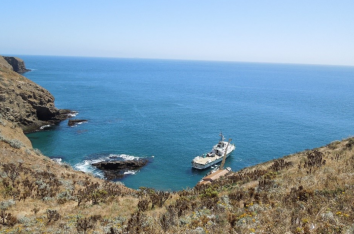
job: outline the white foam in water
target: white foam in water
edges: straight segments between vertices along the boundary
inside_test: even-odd
[[[82,171],[86,173],[90,173],[93,174],[98,177],[103,178],[104,178],[104,176],[103,172],[96,168],[91,165],[94,163],[96,163],[109,160],[109,159],[120,158],[124,159],[125,160],[133,160],[138,159],[140,158],[135,156],[123,154],[109,154],[109,156],[91,160],[84,160],[83,162],[79,163],[74,166],[77,170]],[[126,175],[131,174],[131,175],[135,175],[137,171],[129,170],[123,173]]]
[[[78,112],[71,112],[73,113],[69,113],[68,116],[69,117],[74,117],[78,115]]]
[[[89,160],[84,160],[84,161],[75,165],[74,167],[79,170],[84,172],[88,172],[90,171],[88,167],[91,166],[91,162],[90,164]]]
[[[111,154],[110,153],[109,158],[121,158],[125,160],[134,160],[139,159],[139,157],[131,156],[133,155],[119,154]]]
[[[137,171],[127,170],[129,171],[124,172],[125,175],[129,174],[134,175],[135,175]]]
[[[98,160],[85,160],[82,162],[75,165],[74,168],[75,168],[80,171],[82,171],[86,173],[90,173],[93,174],[98,177],[103,178],[104,178],[104,176],[102,172],[94,168],[94,167],[90,164],[100,162],[105,160],[100,160],[96,159]]]
[[[44,125],[40,127],[41,130],[45,128],[51,127],[51,125]]]

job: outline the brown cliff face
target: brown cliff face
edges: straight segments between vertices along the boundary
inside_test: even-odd
[[[3,58],[12,66],[13,70],[14,71],[18,73],[24,73],[30,70],[25,67],[25,64],[23,60],[19,58],[15,57],[11,57],[5,56]]]
[[[4,66],[0,66],[0,117],[18,124],[23,130],[26,133],[34,131],[40,128],[41,126],[49,124],[54,124],[68,117],[69,110],[59,110],[54,105],[54,97],[46,90],[40,86],[21,75]]]

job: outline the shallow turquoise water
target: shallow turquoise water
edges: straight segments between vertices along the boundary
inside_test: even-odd
[[[133,175],[129,175],[122,180],[128,187],[137,188],[141,186],[175,190],[194,186],[207,171],[200,172],[191,169],[191,160],[197,155],[207,152],[218,140],[221,129],[227,138],[232,138],[237,148],[225,163],[234,170],[307,149],[321,146],[332,141],[352,136],[354,132],[354,67],[348,67],[241,63],[155,60],[94,58],[33,56],[20,56],[32,70],[24,75],[49,90],[55,97],[57,107],[79,111],[77,118],[88,119],[88,123],[69,128],[66,121],[52,128],[28,135],[34,146],[50,157],[59,157],[79,169],[99,173],[86,165],[90,162],[104,158],[112,154],[123,154],[139,157],[154,157],[151,163]]]

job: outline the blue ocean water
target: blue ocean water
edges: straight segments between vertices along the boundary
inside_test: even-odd
[[[218,62],[99,58],[32,56],[21,56],[32,71],[24,75],[48,90],[56,97],[55,105],[59,108],[65,108],[78,111],[76,118],[89,120],[88,122],[74,127],[69,127],[66,121],[52,128],[28,135],[34,147],[39,149],[48,157],[59,157],[77,169],[100,173],[89,166],[90,162],[106,158],[110,155],[119,155],[123,154],[136,157],[153,157],[151,163],[134,174],[125,177],[122,181],[129,187],[136,188],[143,186],[166,190],[176,190],[193,186],[208,172],[191,170],[191,161],[195,156],[208,152],[219,139],[220,130],[227,138],[232,138],[237,148],[227,160],[225,164],[235,170],[307,149],[321,146],[354,135],[354,67]]]

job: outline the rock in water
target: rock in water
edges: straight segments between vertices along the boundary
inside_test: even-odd
[[[140,159],[136,160],[118,161],[105,161],[92,164],[94,166],[102,170],[123,170],[121,169],[135,170],[140,168],[144,166],[148,163],[148,160],[146,159]]]
[[[111,180],[124,177],[124,172],[126,172],[129,170],[137,170],[144,166],[148,163],[148,159],[144,158],[140,158],[142,159],[133,160],[121,161],[102,161],[104,162],[93,163],[92,166],[94,166],[103,171],[107,179]]]
[[[87,122],[87,120],[81,119],[70,119],[68,122],[68,126],[73,126],[80,123]]]

